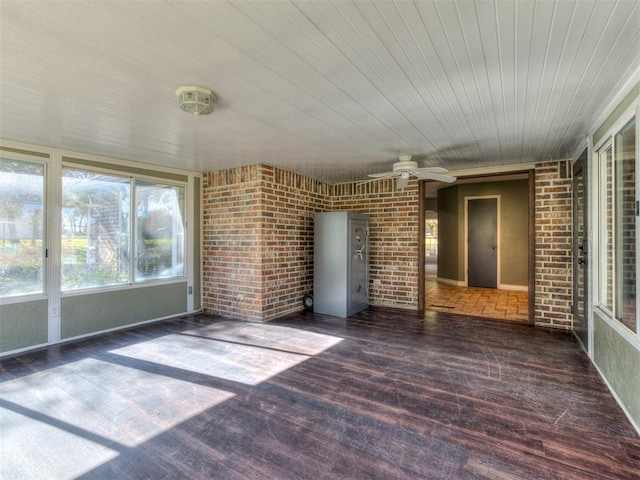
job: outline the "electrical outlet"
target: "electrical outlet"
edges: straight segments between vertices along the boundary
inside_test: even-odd
[[[374,279],[373,281],[373,285],[380,285],[381,283],[380,279]]]
[[[243,301],[244,299],[244,295],[242,294],[238,294],[236,298],[236,301]]]

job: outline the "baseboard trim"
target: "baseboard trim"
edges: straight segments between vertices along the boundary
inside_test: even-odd
[[[464,287],[467,286],[466,283],[467,282],[450,279],[439,277],[437,277],[436,280],[437,282],[460,287]]]
[[[524,285],[516,285],[504,284],[500,284],[497,289],[503,290],[516,291],[520,291],[527,292],[528,290],[528,286]]]

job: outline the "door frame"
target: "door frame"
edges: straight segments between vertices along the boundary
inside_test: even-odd
[[[593,250],[591,239],[589,200],[590,190],[589,178],[590,148],[586,147],[573,163],[571,172],[572,186],[572,256],[573,263],[572,274],[572,319],[574,325],[578,307],[576,304],[578,299],[577,276],[579,272],[578,261],[580,255],[575,241],[577,232],[576,203],[575,176],[578,169],[582,170],[584,185],[583,200],[584,243],[586,243],[586,257],[587,262],[583,267],[583,285],[584,295],[582,300],[584,312],[584,321],[587,334],[587,342],[586,346],[572,328],[575,337],[590,358],[593,347],[593,328],[590,305],[591,291],[591,271],[593,259],[592,254]]]
[[[469,266],[469,253],[468,248],[469,240],[468,236],[469,226],[468,227],[469,217],[468,213],[469,205],[469,201],[488,199],[496,199],[496,288],[499,289],[501,285],[501,281],[500,268],[501,264],[500,260],[501,248],[501,223],[500,219],[501,205],[501,199],[500,195],[482,195],[478,196],[468,196],[464,197],[464,253],[463,259],[464,269],[464,286],[468,286],[469,278],[468,272]]]
[[[528,165],[523,169],[517,169],[495,172],[488,174],[458,173],[457,178],[466,180],[474,178],[480,178],[486,175],[508,175],[516,173],[523,173],[528,175],[528,247],[528,324],[535,325],[535,218],[535,187],[536,177],[533,165]],[[425,249],[424,245],[426,201],[426,181],[418,181],[418,188],[418,290],[417,294],[418,300],[418,311],[424,312],[426,303],[425,294]]]

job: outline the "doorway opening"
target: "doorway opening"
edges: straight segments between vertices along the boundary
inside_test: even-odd
[[[533,266],[534,172],[526,171],[489,177],[461,178],[453,186],[421,186],[421,264],[420,281],[422,297],[419,301],[420,309],[527,323],[533,323],[534,315]],[[488,239],[485,245],[468,244],[469,228],[466,207],[469,199],[493,198],[494,202],[488,206],[495,210],[496,237]],[[495,260],[494,281],[487,286],[479,286],[469,268],[469,261],[474,262],[473,248],[486,248],[477,255],[482,261],[493,254]],[[515,213],[512,193],[500,193],[510,190],[519,194],[519,211]],[[501,215],[499,205],[501,201],[510,207]],[[486,266],[480,265],[478,271],[484,273]],[[500,257],[508,265],[501,268]],[[443,188],[449,192],[437,194]],[[514,251],[518,252],[516,258],[512,257]],[[477,232],[472,231],[472,236],[477,237]]]
[[[425,251],[425,278],[429,281],[435,281],[437,272],[438,242],[438,227],[437,212],[433,210],[427,210],[425,213],[425,233],[424,237]]]

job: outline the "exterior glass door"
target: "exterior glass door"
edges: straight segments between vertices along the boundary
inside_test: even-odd
[[[588,320],[586,308],[588,293],[588,266],[589,247],[587,221],[587,208],[586,204],[587,194],[586,165],[587,151],[585,150],[573,167],[573,288],[573,328],[576,335],[583,345],[584,349],[589,353],[589,335]]]

